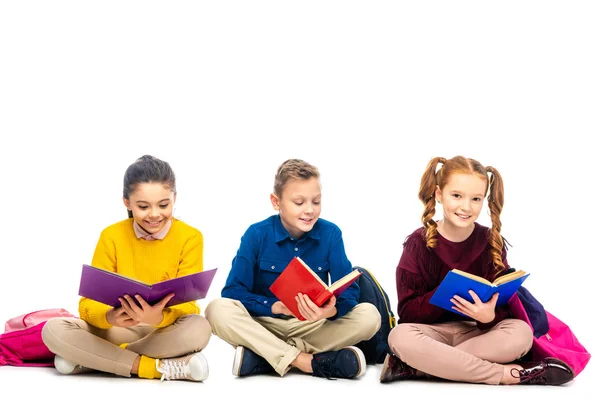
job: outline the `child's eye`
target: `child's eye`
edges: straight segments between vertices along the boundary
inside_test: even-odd
[[[461,196],[458,194],[453,194],[452,196],[456,198],[460,198]]]
[[[477,197],[473,199],[474,201],[479,202],[482,200],[481,198]]]
[[[143,210],[147,209],[149,207],[147,206],[139,206],[140,209]]]
[[[320,201],[313,201],[314,206],[315,205],[319,205],[320,203]]]
[[[301,206],[303,203],[304,202],[294,202],[297,206]]]
[[[162,204],[160,205],[159,206],[159,207],[165,209],[163,208],[167,208],[169,204]]]

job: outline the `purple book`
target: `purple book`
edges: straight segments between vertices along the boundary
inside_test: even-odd
[[[205,298],[217,269],[208,270],[160,282],[152,285],[106,270],[84,264],[82,270],[79,291],[79,295],[117,308],[121,305],[118,299],[126,294],[133,296],[137,293],[151,305],[155,304],[170,293],[176,294],[165,306],[172,306],[191,301]]]

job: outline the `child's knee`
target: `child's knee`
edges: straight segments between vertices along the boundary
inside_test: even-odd
[[[211,301],[206,308],[205,313],[206,318],[214,331],[215,327],[226,325],[228,322],[229,317],[231,313],[231,309],[233,305],[233,300],[226,298],[218,298]]]
[[[381,315],[378,310],[373,304],[369,303],[361,303],[356,307],[360,309],[361,317],[361,324],[364,324],[365,329],[369,329],[369,338],[371,337],[380,329],[382,321],[381,319]]]
[[[401,323],[392,329],[388,337],[388,342],[389,346],[392,351],[396,356],[401,357],[403,352],[410,349],[415,347],[412,342],[414,335],[416,327],[412,324],[408,323]]]
[[[514,326],[514,332],[515,332],[513,341],[520,352],[521,353],[519,357],[523,357],[531,349],[533,342],[533,333],[531,328],[525,321],[515,319],[513,322]]]
[[[66,331],[71,328],[72,324],[72,318],[62,318],[53,318],[47,321],[44,325],[41,332],[42,340],[46,346],[52,351],[55,352],[58,344],[64,340],[63,336]]]

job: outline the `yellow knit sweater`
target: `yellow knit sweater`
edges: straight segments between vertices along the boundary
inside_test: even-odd
[[[151,241],[136,237],[133,227],[133,219],[128,219],[112,225],[103,230],[96,247],[91,265],[124,275],[151,284],[181,276],[203,271],[203,237],[200,231],[173,217],[172,225],[164,239]],[[81,318],[94,326],[105,329],[112,327],[106,319],[106,314],[112,307],[83,297],[79,301],[79,313]],[[163,320],[158,327],[164,327],[170,325],[180,316],[190,314],[198,314],[200,310],[195,301],[165,308],[163,312]]]

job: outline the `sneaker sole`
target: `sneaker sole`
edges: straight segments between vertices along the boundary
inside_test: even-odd
[[[232,374],[239,377],[244,353],[244,349],[245,350],[243,346],[238,346],[235,352],[234,361],[232,369]]]
[[[199,362],[201,366],[200,369],[201,373],[200,376],[193,376],[192,374],[192,379],[195,381],[201,382],[207,379],[209,375],[209,367],[208,362],[206,358],[203,354],[200,353],[199,356],[196,356],[196,362]]]
[[[353,351],[357,357],[359,361],[359,370],[357,374],[354,378],[356,378],[360,377],[365,374],[366,370],[366,360],[363,352],[358,348],[354,346],[347,346],[346,349],[349,349]]]

